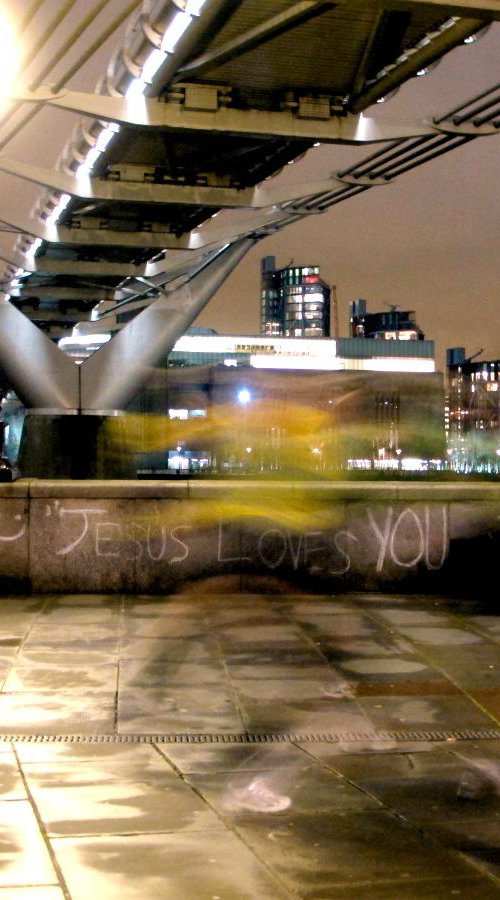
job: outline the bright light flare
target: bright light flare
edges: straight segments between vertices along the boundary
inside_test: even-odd
[[[243,388],[238,391],[237,395],[237,399],[240,404],[245,406],[250,403],[251,399],[251,393],[247,388]]]

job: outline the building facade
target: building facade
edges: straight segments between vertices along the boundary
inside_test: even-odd
[[[254,368],[335,371],[354,370],[398,372],[430,373],[435,371],[435,343],[429,340],[411,341],[381,341],[372,337],[361,340],[354,338],[300,338],[239,335],[220,335],[211,329],[193,328],[179,339],[168,356],[167,366],[223,365],[229,367],[248,365]]]
[[[312,338],[276,336],[220,335],[208,328],[193,328],[179,340],[128,410],[138,415],[140,438],[138,446],[138,471],[142,476],[206,470],[220,474],[234,472],[331,473],[357,469],[414,470],[439,468],[444,457],[444,389],[442,375],[435,372],[434,341],[424,340],[382,340],[378,337]],[[93,345],[78,346],[76,334],[72,343],[65,343],[67,353],[86,355],[94,349]]]
[[[450,469],[460,472],[474,472],[496,474],[500,473],[500,360],[486,361],[475,360],[466,356],[465,348],[460,347],[447,350],[446,418],[447,451]]]
[[[261,260],[261,303],[260,330],[262,335],[274,337],[283,336],[298,338],[323,338],[330,336],[330,288],[320,277],[318,266],[296,266],[291,264],[281,269],[276,268],[275,256],[267,256]]]
[[[367,313],[367,300],[360,299],[350,302],[350,333],[353,338],[367,338],[387,340],[418,341],[425,339],[425,335],[414,320],[414,311],[404,311],[395,306],[390,306],[390,310],[376,313]]]
[[[150,436],[147,423],[155,434],[156,450],[139,452],[139,470],[142,475],[205,470],[219,474],[256,473],[279,473],[291,478],[313,473],[333,474],[351,470],[381,470],[418,471],[441,468],[445,455],[443,411],[444,394],[442,374],[351,370],[337,371],[257,368],[250,365],[226,366],[220,365],[172,366],[157,372],[135,407],[147,442]]]

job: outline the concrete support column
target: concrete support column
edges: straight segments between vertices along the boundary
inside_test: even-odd
[[[150,376],[152,368],[160,362],[173,347],[178,338],[186,331],[229,275],[255,243],[257,238],[245,238],[221,250],[186,284],[173,292],[163,294],[138,315],[109,342],[89,357],[81,366],[81,411],[97,413],[124,408]]]
[[[127,442],[122,431],[125,417],[119,417],[111,423],[107,416],[42,414],[35,411],[27,414],[24,421],[18,464],[21,474],[26,477],[58,479],[109,479],[136,478],[134,461],[127,451]]]
[[[22,435],[19,464],[22,475],[41,478],[119,478],[135,476],[134,461],[127,450],[125,418],[119,415],[151,375],[151,371],[167,354],[257,239],[246,238],[214,254],[185,285],[162,295],[127,325],[107,344],[78,366],[55,345],[39,328],[7,301],[0,301],[0,363],[18,397],[28,410]]]
[[[28,408],[77,412],[79,406],[79,371],[73,360],[65,354],[29,319],[7,300],[3,299],[0,303],[0,364],[21,402]]]

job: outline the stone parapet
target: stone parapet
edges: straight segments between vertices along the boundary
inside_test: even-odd
[[[481,582],[494,584],[500,548],[500,483],[233,481],[86,481],[21,479],[13,483],[0,485],[0,592],[131,593],[168,593],[203,584],[203,589],[228,589],[251,593],[296,590],[318,593],[364,590],[469,592]]]

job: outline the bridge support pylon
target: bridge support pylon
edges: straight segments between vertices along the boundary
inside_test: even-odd
[[[11,386],[27,410],[21,440],[19,466],[22,476],[38,478],[126,478],[135,476],[135,456],[126,438],[126,407],[150,377],[152,368],[165,358],[177,340],[188,328],[258,238],[248,236],[214,253],[186,283],[174,290],[163,292],[106,344],[79,365],[60,350],[39,328],[7,301],[0,302],[0,363]]]

